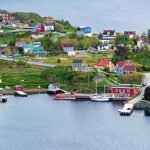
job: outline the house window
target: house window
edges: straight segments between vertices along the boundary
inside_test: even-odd
[[[115,92],[118,92],[118,89],[115,89]]]
[[[131,92],[130,91],[130,89],[127,89],[127,93]]]

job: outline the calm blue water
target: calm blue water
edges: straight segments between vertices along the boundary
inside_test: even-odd
[[[120,32],[120,31],[129,30],[135,30],[139,33],[146,31],[150,28],[150,20],[149,16],[150,12],[150,1],[148,0],[74,0],[46,0],[42,1],[28,0],[22,1],[24,0],[0,0],[0,8],[5,9],[12,11],[30,11],[36,12],[44,16],[50,15],[51,16],[58,19],[64,19],[69,20],[72,24],[77,25],[87,25],[92,27],[94,32],[99,32],[103,30],[104,29],[115,29]]]
[[[51,97],[45,94],[43,95],[32,95],[27,98],[21,98],[9,97],[8,103],[4,104],[0,104],[0,150],[111,150],[149,150],[149,140],[150,134],[149,130],[150,118],[144,116],[143,112],[135,112],[129,117],[121,117],[117,111],[123,104],[111,103],[96,103],[87,101],[87,102],[56,101],[53,101]]]

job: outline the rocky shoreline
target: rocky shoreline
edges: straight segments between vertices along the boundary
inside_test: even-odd
[[[26,92],[28,94],[34,94],[43,93],[47,93],[47,89],[41,88],[37,88],[39,89],[28,89],[23,91]],[[14,91],[0,91],[0,94],[7,95],[14,95]]]

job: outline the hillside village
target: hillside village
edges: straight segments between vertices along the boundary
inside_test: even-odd
[[[108,88],[110,83],[130,84],[134,85],[135,84],[142,85],[144,76],[143,72],[150,70],[150,61],[149,63],[150,53],[149,45],[150,43],[150,30],[146,33],[139,35],[134,31],[125,31],[120,33],[112,29],[106,29],[97,33],[93,33],[91,27],[87,26],[83,26],[73,27],[68,21],[62,20],[56,20],[52,17],[42,17],[34,13],[13,13],[1,10],[0,13],[0,54],[1,58],[8,58],[18,60],[17,65],[25,65],[29,61],[39,62],[56,65],[56,68],[50,69],[46,71],[42,69],[46,76],[48,81],[46,85],[45,78],[43,87],[47,86],[49,82],[58,82],[66,89],[72,90],[83,86],[84,91],[94,88],[93,80],[96,75],[100,83],[100,87],[103,87],[104,83]],[[62,79],[54,74],[63,74],[58,71],[63,72],[63,68],[68,74]],[[10,83],[5,79],[1,79],[5,81],[2,86],[6,86]],[[40,73],[40,79],[42,83],[43,77],[38,69],[34,69]],[[75,86],[69,84],[77,82]],[[83,81],[86,80],[83,84],[78,83]],[[105,76],[105,80],[101,80]],[[18,83],[15,82],[12,86]],[[27,87],[29,86],[22,82]],[[36,81],[35,82],[35,86],[37,86]],[[110,82],[106,81],[107,78]],[[41,87],[43,85],[39,83]]]

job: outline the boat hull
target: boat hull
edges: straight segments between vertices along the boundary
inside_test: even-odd
[[[91,101],[100,102],[108,102],[109,101],[109,97],[104,97],[92,96],[91,99]]]
[[[52,98],[55,100],[76,100],[76,99],[75,95],[67,94],[57,94]]]

